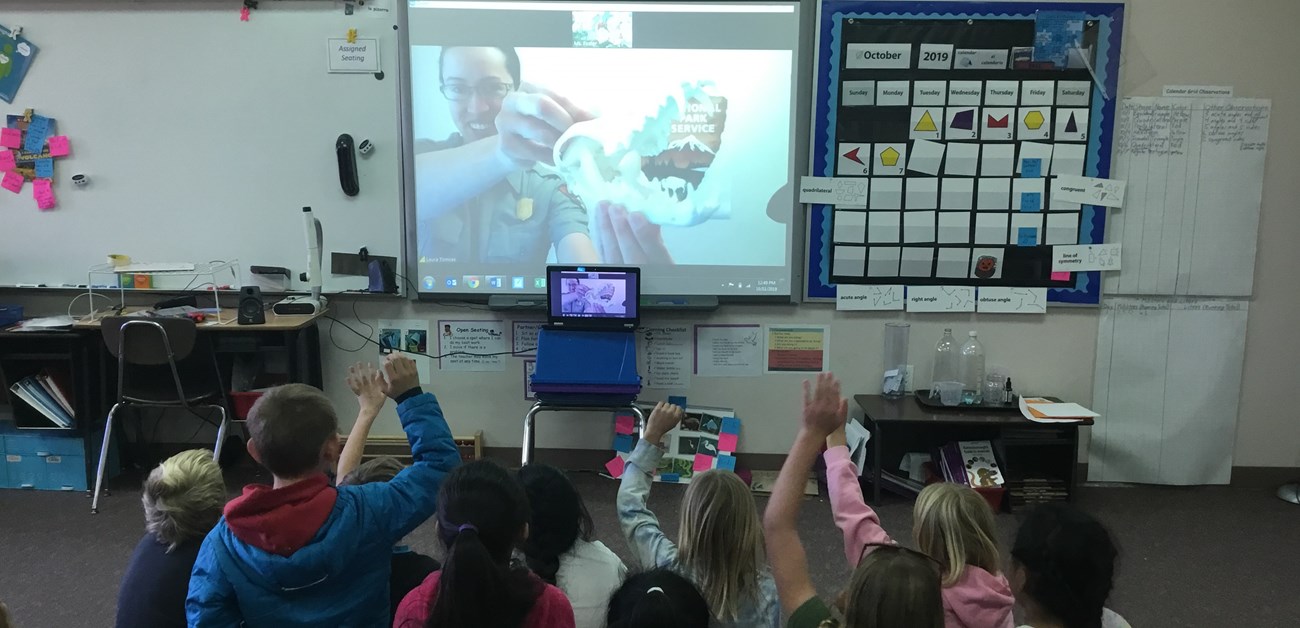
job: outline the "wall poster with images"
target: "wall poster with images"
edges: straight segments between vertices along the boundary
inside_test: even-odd
[[[1058,3],[874,2],[823,0],[818,16],[817,62],[810,175],[860,178],[868,184],[865,205],[812,205],[810,215],[806,297],[835,298],[837,284],[1047,288],[1049,302],[1097,304],[1101,279],[1098,272],[1052,273],[1052,246],[1103,243],[1107,208],[1054,200],[1052,191],[1062,176],[1108,177],[1110,172],[1123,8],[1115,3]]]

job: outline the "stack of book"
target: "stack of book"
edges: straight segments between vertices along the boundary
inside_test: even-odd
[[[940,473],[945,481],[963,484],[976,488],[996,488],[1004,485],[1004,478],[990,441],[961,441],[949,443],[940,448],[934,456]]]
[[[55,427],[68,429],[73,426],[75,414],[68,396],[67,380],[47,370],[37,375],[24,378],[11,386],[10,391],[13,395],[30,406],[51,422]]]

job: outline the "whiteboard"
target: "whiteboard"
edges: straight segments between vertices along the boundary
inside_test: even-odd
[[[37,211],[30,181],[18,196],[0,189],[0,284],[86,284],[88,266],[104,263],[107,253],[122,253],[144,262],[202,262],[239,259],[245,284],[249,265],[285,266],[293,272],[295,290],[308,259],[300,208],[310,205],[324,226],[325,292],[365,288],[367,278],[328,275],[330,251],[356,253],[363,245],[373,254],[402,258],[402,195],[397,34],[392,20],[347,15],[333,2],[263,2],[246,23],[239,20],[239,2],[185,2],[42,2],[39,9],[6,7],[0,25],[18,27],[40,49],[12,105],[0,104],[5,113],[21,114],[25,107],[57,120],[57,132],[71,138],[72,156],[56,159],[55,184],[59,207],[49,212]],[[344,37],[348,28],[358,28],[359,38],[378,38],[384,79],[371,74],[327,74],[326,39]],[[347,197],[340,188],[334,142],[343,132],[376,145],[369,157],[358,156],[359,196]],[[79,172],[91,178],[88,187],[74,187],[69,179]]]

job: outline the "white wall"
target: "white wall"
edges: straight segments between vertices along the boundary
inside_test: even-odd
[[[1127,4],[1121,95],[1156,95],[1164,84],[1234,84],[1238,96],[1273,98],[1274,110],[1264,194],[1255,295],[1252,300],[1234,465],[1300,467],[1300,417],[1290,399],[1300,373],[1300,329],[1293,323],[1300,308],[1297,269],[1300,264],[1300,212],[1293,206],[1300,197],[1300,179],[1293,172],[1300,155],[1300,78],[1294,67],[1293,28],[1300,20],[1300,4],[1291,0],[1133,0]],[[731,306],[707,317],[709,321],[831,324],[832,366],[851,390],[867,392],[877,388],[883,322],[902,319],[912,323],[911,355],[921,382],[929,378],[930,352],[946,325],[960,332],[976,327],[988,348],[989,364],[1008,366],[1019,390],[1090,402],[1097,326],[1096,309],[1052,309],[1046,317],[841,314],[824,305],[791,306]],[[784,453],[794,432],[797,415],[798,376],[769,376],[743,379],[694,378],[688,394],[693,402],[734,407],[746,423],[741,446],[747,452]],[[433,388],[441,395],[456,432],[483,429],[488,446],[517,446],[522,436],[521,419],[529,404],[521,399],[521,371],[513,363],[503,375],[436,374]],[[539,428],[538,447],[608,447],[607,423],[594,415],[569,417],[544,416]],[[356,310],[364,318],[490,318],[492,313],[395,301],[362,301]],[[324,369],[333,399],[343,408],[352,403],[341,382],[349,363],[363,356],[339,350],[324,339]],[[64,311],[68,298],[0,293],[0,300],[25,302],[33,313]],[[360,341],[339,326],[333,332],[340,346],[355,347]],[[376,427],[376,433],[398,433],[395,416]],[[351,317],[351,302],[336,300],[335,315]],[[655,315],[647,320],[693,321],[692,317]]]

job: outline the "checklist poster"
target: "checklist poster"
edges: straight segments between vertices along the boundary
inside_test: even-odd
[[[825,0],[821,8],[811,176],[862,178],[867,188],[867,206],[813,205],[810,223],[809,298],[834,298],[837,284],[1047,288],[1049,301],[1096,304],[1099,284],[1097,272],[1052,273],[1052,246],[1101,243],[1107,208],[1052,199],[1058,177],[1109,176],[1122,15],[1120,4],[952,3],[887,3]]]

